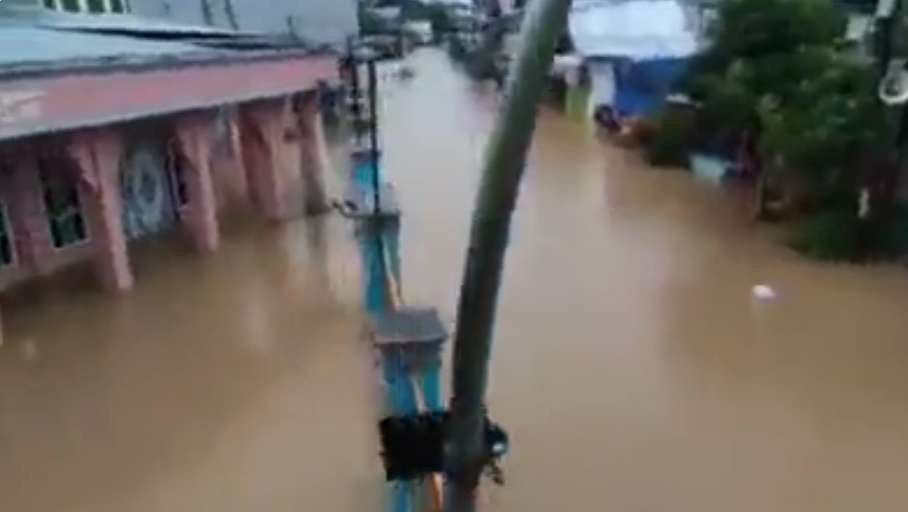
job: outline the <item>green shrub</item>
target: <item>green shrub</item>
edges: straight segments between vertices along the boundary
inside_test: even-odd
[[[646,158],[651,165],[670,167],[687,167],[689,154],[693,148],[696,137],[696,116],[691,112],[666,111],[656,118],[651,132],[643,140]]]
[[[901,257],[908,253],[908,207],[902,204],[895,204],[873,224],[869,236],[872,251],[869,256],[875,259],[882,259],[889,260]]]
[[[804,254],[818,259],[851,262],[895,259],[908,253],[908,207],[901,205],[895,205],[866,221],[859,220],[853,210],[841,206],[833,209],[820,210],[797,229],[792,247]]]
[[[831,209],[818,212],[797,228],[794,239],[791,244],[793,248],[805,255],[822,260],[845,261],[855,261],[859,259],[861,254],[860,242],[861,236],[860,232],[861,228],[859,220],[853,212],[842,209]]]
[[[467,48],[457,33],[450,33],[448,37],[448,53],[451,58],[456,61],[462,61],[466,59],[469,52]]]

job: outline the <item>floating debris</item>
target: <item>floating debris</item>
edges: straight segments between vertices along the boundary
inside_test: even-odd
[[[33,340],[26,340],[21,347],[21,353],[22,357],[25,361],[30,363],[35,361],[39,355],[38,347],[37,343]]]
[[[753,298],[762,301],[768,301],[775,300],[778,296],[776,291],[770,286],[766,284],[759,284],[754,286],[752,290],[752,294]]]

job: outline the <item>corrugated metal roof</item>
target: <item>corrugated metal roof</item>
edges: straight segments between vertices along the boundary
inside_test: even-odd
[[[221,28],[189,25],[128,15],[83,15],[31,9],[1,8],[0,13],[0,80],[9,80],[25,74],[58,73],[74,69],[131,67],[155,65],[177,65],[216,60],[244,59],[255,53],[270,52],[275,55],[288,51],[296,54],[313,50],[290,38],[254,33],[242,33]]]
[[[181,23],[149,17],[144,17],[127,14],[94,14],[57,11],[38,7],[34,4],[27,6],[11,4],[0,0],[0,19],[5,23],[15,23],[24,25],[100,31],[116,31],[127,30],[139,33],[158,33],[224,35],[236,34],[236,32],[223,28]]]
[[[329,44],[342,45],[348,37],[358,34],[357,0],[233,0],[231,4],[240,29],[275,34],[285,34],[291,31],[299,38],[318,44]],[[197,25],[206,23],[199,0],[129,0],[133,13],[142,16],[150,16],[169,19]],[[220,27],[231,27],[226,2],[211,0],[211,22]]]
[[[63,13],[54,13],[58,16],[49,16],[38,21],[37,25],[50,28],[103,32],[129,32],[137,34],[163,34],[236,37],[242,34],[231,30],[216,27],[200,26],[176,23],[164,20],[119,14],[103,15],[60,15]]]
[[[197,45],[179,42],[146,40],[127,36],[67,31],[35,26],[25,26],[0,24],[0,67],[46,64],[62,61],[96,59],[104,59],[111,60],[130,57],[163,57],[200,51]]]
[[[210,50],[180,39],[214,37],[227,37],[236,34],[220,29],[177,24],[127,15],[90,15],[59,12],[33,7],[9,5],[0,9],[0,68],[4,73],[40,69],[54,70],[66,66],[91,62],[111,65],[153,60],[166,60],[189,54],[196,55]]]

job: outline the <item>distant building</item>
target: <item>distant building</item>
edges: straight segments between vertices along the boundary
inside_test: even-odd
[[[583,111],[582,115],[591,115],[598,107],[607,106],[623,117],[636,117],[648,115],[660,106],[683,71],[687,62],[699,49],[703,43],[702,35],[705,28],[691,18],[691,11],[677,0],[642,0],[623,2],[607,0],[575,0],[569,15],[569,32],[574,51],[573,58],[560,60],[564,65],[560,68],[569,86],[569,100],[574,111]],[[577,92],[590,95],[580,101]]]
[[[368,10],[375,18],[378,22],[379,26],[379,32],[386,33],[397,33],[401,29],[403,21],[401,7],[397,6],[387,6],[383,7],[373,7]]]
[[[415,43],[422,45],[427,45],[432,43],[434,38],[433,28],[430,21],[410,21],[405,24],[404,29],[407,34],[413,39]]]
[[[217,250],[224,213],[255,211],[274,222],[301,214],[306,205],[316,208],[324,201],[319,184],[321,131],[315,93],[318,84],[337,82],[337,56],[287,36],[243,34],[221,28],[148,19],[130,14],[142,0],[6,0],[0,3],[0,292],[9,291],[13,286],[82,262],[92,262],[103,285],[110,290],[128,291],[135,283],[129,253],[141,239],[167,232],[184,232],[186,240],[201,252]],[[308,0],[309,8],[318,3],[330,11],[338,0]]]

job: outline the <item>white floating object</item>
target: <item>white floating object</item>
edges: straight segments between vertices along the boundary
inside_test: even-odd
[[[775,290],[768,285],[764,284],[760,284],[754,286],[752,290],[752,295],[755,299],[763,301],[768,301],[773,300],[777,298],[777,294]]]
[[[26,340],[21,347],[21,351],[23,359],[27,362],[34,362],[38,358],[39,354],[38,347],[37,343],[33,340]]]
[[[696,178],[718,186],[728,176],[730,167],[730,162],[722,158],[712,155],[693,153],[690,158],[690,166],[693,173]]]

